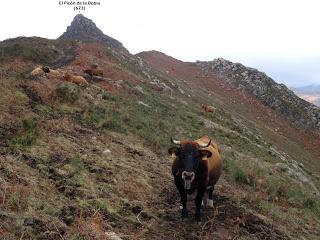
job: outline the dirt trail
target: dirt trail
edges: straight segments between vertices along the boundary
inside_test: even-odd
[[[181,220],[180,211],[180,198],[174,185],[170,170],[170,163],[166,157],[161,160],[150,151],[149,153],[144,150],[138,149],[132,143],[129,148],[126,150],[130,153],[140,153],[134,155],[137,161],[130,162],[130,166],[133,163],[132,167],[140,166],[149,175],[150,179],[149,183],[152,187],[153,191],[150,198],[145,199],[144,205],[148,207],[148,212],[152,213],[153,218],[143,218],[139,219],[142,226],[142,230],[133,239],[222,239],[238,239],[241,237],[247,237],[251,239],[290,239],[287,235],[279,230],[268,218],[257,213],[250,212],[235,202],[228,196],[218,190],[214,193],[214,208],[203,206],[203,217],[202,224],[196,224],[194,220],[194,214],[195,210],[194,203],[195,193],[188,197],[189,218],[184,221]],[[141,161],[148,161],[148,164],[141,164]],[[161,163],[161,169],[159,169],[159,163]],[[224,181],[217,184],[224,184]],[[207,195],[205,196],[204,201],[205,203]],[[142,214],[138,214],[137,219]]]
[[[268,221],[264,216],[248,212],[243,208],[239,206],[229,198],[225,196],[217,194],[214,195],[214,208],[203,206],[203,221],[199,225],[194,222],[194,196],[189,197],[188,205],[189,211],[189,216],[188,220],[182,221],[180,216],[179,201],[179,197],[174,188],[170,186],[164,189],[159,197],[158,208],[160,211],[158,214],[159,218],[159,222],[153,226],[150,227],[149,231],[145,234],[146,239],[222,239],[237,239],[240,237],[246,236],[252,239],[290,239],[287,235],[283,233],[270,223]]]

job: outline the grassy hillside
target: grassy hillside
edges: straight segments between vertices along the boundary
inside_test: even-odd
[[[162,70],[153,68],[139,58],[104,47],[100,45],[50,41],[50,45],[43,44],[43,39],[27,39],[17,40],[21,46],[12,50],[6,42],[0,44],[5,54],[0,66],[4,70],[0,78],[0,234],[3,239],[110,239],[112,232],[123,239],[191,239],[316,239],[320,233],[320,204],[317,190],[320,186],[319,171],[312,167],[320,151],[309,143],[307,136],[293,130],[290,135],[285,136],[280,132],[268,127],[268,120],[258,119],[249,111],[256,111],[249,103],[230,103],[226,95],[216,91],[209,96],[201,84],[194,85],[183,78]],[[187,223],[180,220],[179,197],[174,186],[170,170],[171,160],[167,153],[171,136],[183,139],[195,139],[207,134],[221,146],[225,172],[215,188],[215,209],[204,208],[204,222],[197,226],[193,221],[193,215]],[[103,70],[106,76],[102,79],[86,77],[90,84],[86,88],[65,82],[60,78],[43,77],[34,79],[28,75],[35,65],[40,63],[45,64],[76,74],[82,74],[82,70],[96,62]],[[201,103],[212,103],[218,108],[214,113],[204,114],[201,110]],[[61,49],[56,55],[49,53],[53,49]],[[297,135],[304,137],[297,140],[292,137]],[[34,56],[33,47],[39,51]],[[193,200],[188,204],[193,210]],[[299,142],[306,139],[305,144]]]

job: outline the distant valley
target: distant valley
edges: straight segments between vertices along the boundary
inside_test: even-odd
[[[305,86],[291,89],[301,98],[318,106],[320,106],[320,85],[307,85],[309,86]]]

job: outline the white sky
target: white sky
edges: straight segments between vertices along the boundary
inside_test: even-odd
[[[221,57],[253,67],[265,72],[275,80],[293,86],[312,84],[320,84],[320,12],[320,1],[316,0],[157,0],[100,0],[101,6],[90,6],[82,13],[87,17],[93,20],[104,33],[122,42],[125,47],[132,53],[148,50],[157,50],[184,61],[209,60]],[[20,36],[38,36],[54,39],[61,35],[77,13],[71,6],[59,6],[59,0],[0,0],[0,40]]]

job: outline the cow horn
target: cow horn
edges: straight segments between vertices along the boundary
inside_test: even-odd
[[[208,144],[199,144],[199,147],[203,148],[208,147],[209,147],[211,143],[211,138]]]
[[[181,143],[181,141],[175,140],[171,137],[171,141],[173,144],[180,145]]]

